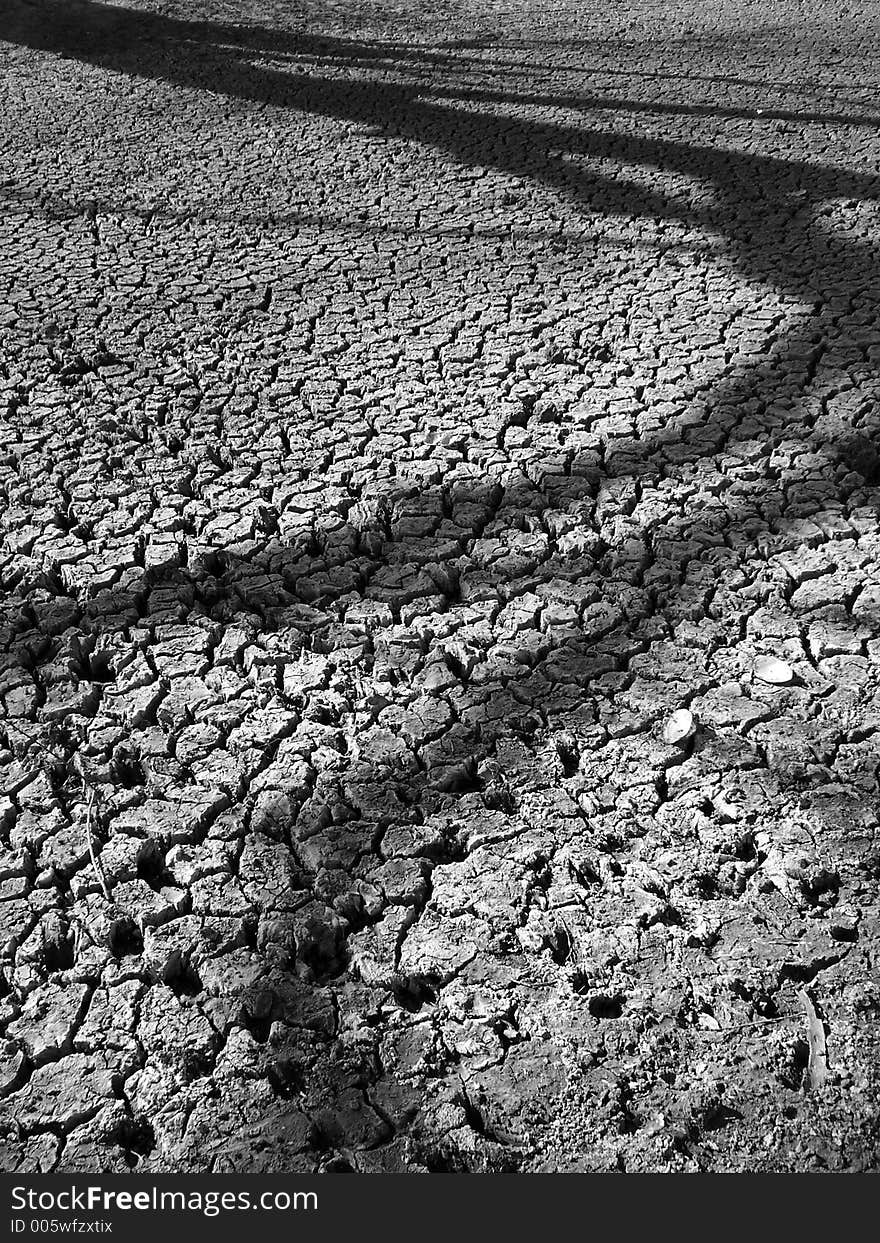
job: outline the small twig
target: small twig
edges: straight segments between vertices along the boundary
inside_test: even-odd
[[[722,1029],[716,1032],[707,1031],[703,1034],[707,1036],[716,1036],[723,1037],[735,1032],[757,1027],[783,1022],[790,1018],[790,1015],[785,1015],[754,1021],[747,1022]]]
[[[823,1024],[806,989],[799,989],[797,995],[807,1017],[809,1054],[807,1072],[810,1090],[818,1090],[823,1086],[828,1075],[826,1036]]]
[[[100,884],[105,897],[108,902],[112,901],[111,893],[107,881],[95,850],[92,829],[95,794],[94,789],[88,784],[80,755],[76,756],[74,766],[80,777],[86,802],[85,830],[88,849],[95,874]]]
[[[90,856],[95,873],[98,879],[105,897],[108,902],[112,901],[111,894],[102,868],[94,848],[92,829],[92,817],[95,794],[93,790],[89,789],[86,792],[87,804],[86,827],[86,835]]]

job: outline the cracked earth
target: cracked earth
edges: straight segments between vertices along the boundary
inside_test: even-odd
[[[5,0],[0,18],[0,1142],[3,1169],[27,1171],[640,1171],[877,1169],[880,1142],[878,743],[880,623],[879,48],[873,3],[487,3],[103,3]]]

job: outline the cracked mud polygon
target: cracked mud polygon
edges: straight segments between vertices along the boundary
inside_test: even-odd
[[[872,3],[627,3],[335,3],[4,0],[0,25],[0,1033],[0,1150],[6,1171],[768,1171],[877,1169],[880,1144],[878,824],[880,596],[879,45]]]

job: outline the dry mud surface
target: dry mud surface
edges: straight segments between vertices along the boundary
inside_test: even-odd
[[[124,6],[4,0],[0,47],[0,913],[0,1132],[6,1170],[722,1171],[878,1168],[880,1087],[877,827],[880,621],[877,26],[875,4],[637,0],[632,3],[134,3]],[[667,718],[686,707],[696,732],[667,742]],[[761,680],[762,655],[788,662],[790,679]]]

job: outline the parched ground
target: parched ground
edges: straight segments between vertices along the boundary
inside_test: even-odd
[[[880,60],[875,4],[681,0],[333,3],[4,0],[0,29],[0,1140],[4,1169],[485,1171],[877,1169],[880,1144],[878,741],[880,734],[880,460],[878,456]],[[668,727],[687,708],[693,732]],[[763,681],[768,655],[787,665]]]

